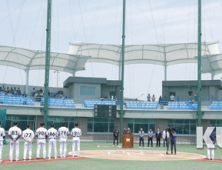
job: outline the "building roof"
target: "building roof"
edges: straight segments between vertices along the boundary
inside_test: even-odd
[[[177,64],[186,63],[193,63],[197,62],[197,43],[179,43],[175,44],[165,44],[155,45],[151,44],[135,45],[125,45],[125,64],[136,64],[134,63],[143,64],[145,63],[150,64],[154,64],[166,66]],[[78,55],[84,55],[91,56],[90,62],[99,62],[111,64],[119,65],[121,58],[121,45],[106,44],[86,43],[69,43],[69,54]],[[202,51],[202,55],[219,54],[218,44],[217,40],[213,42],[203,42],[201,47]]]
[[[0,65],[4,65],[13,67],[21,69],[26,71],[27,70],[38,70],[45,69],[45,51],[28,49],[15,47],[7,46],[0,46]],[[75,71],[84,70],[86,61],[91,57],[87,56],[77,55],[67,54],[61,53],[51,52],[50,65],[50,69],[53,70],[57,70],[71,73],[71,74],[75,72]]]

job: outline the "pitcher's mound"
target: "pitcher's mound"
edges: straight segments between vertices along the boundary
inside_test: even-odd
[[[81,151],[81,157],[87,157],[94,158],[107,159],[126,160],[137,160],[152,161],[156,161],[179,160],[184,160],[199,159],[206,158],[204,157],[206,156],[192,153],[187,153],[179,152],[175,155],[169,154],[168,156],[165,151],[151,151],[131,150],[95,150],[93,151]]]

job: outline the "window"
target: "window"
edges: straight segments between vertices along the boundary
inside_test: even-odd
[[[5,130],[9,130],[9,127],[10,129],[13,125],[13,122],[18,122],[18,126],[21,130],[25,130],[26,129],[26,125],[29,124],[32,130],[35,130],[35,116],[31,116],[15,115],[7,115],[6,122]]]
[[[61,127],[61,123],[63,122],[66,123],[66,127],[71,131],[74,127],[75,118],[73,117],[58,117],[50,116],[52,117],[48,117],[47,120],[47,128],[50,128],[51,124],[54,124],[56,129],[60,128]]]
[[[83,96],[95,96],[96,94],[96,86],[80,86],[80,95]]]
[[[222,127],[222,120],[210,120],[210,125],[212,125],[214,127]]]
[[[196,120],[192,120],[176,119],[174,120],[168,120],[168,127],[174,127],[176,129],[176,133],[179,134],[195,135],[196,133]]]
[[[138,133],[141,127],[142,129],[143,127],[144,132],[147,133],[149,129],[152,129],[154,132],[155,128],[155,120],[151,119],[128,119],[127,122],[127,126],[131,129],[132,133]]]
[[[91,132],[94,133],[92,132],[105,133],[112,132],[114,128],[114,124],[115,120],[114,118],[88,118],[87,123],[87,132]]]

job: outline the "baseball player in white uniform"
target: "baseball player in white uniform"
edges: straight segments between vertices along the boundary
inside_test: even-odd
[[[58,134],[56,129],[54,128],[54,124],[51,124],[51,127],[48,131],[48,140],[49,138],[48,145],[48,159],[51,159],[51,151],[53,147],[54,150],[54,159],[57,159],[57,152],[56,143],[56,139]]]
[[[43,153],[43,159],[46,159],[46,139],[48,134],[47,129],[44,128],[44,125],[46,124],[42,123],[41,123],[39,128],[37,129],[35,134],[38,139],[37,146],[37,159],[40,159],[40,151],[42,147]]]
[[[78,128],[78,123],[76,123],[75,126],[76,127],[72,129],[71,134],[73,137],[72,151],[72,155],[74,158],[75,154],[74,154],[75,152],[75,147],[77,147],[77,157],[81,156],[80,155],[80,136],[82,135],[81,133],[81,129]]]
[[[66,157],[67,147],[67,138],[69,134],[69,129],[65,127],[65,123],[63,121],[62,125],[63,126],[58,129],[58,134],[60,137],[60,158],[64,158]]]
[[[2,163],[2,154],[3,144],[3,140],[5,137],[5,132],[4,128],[1,127],[1,123],[2,124],[0,121],[0,163]]]
[[[11,163],[13,160],[13,152],[15,148],[16,151],[16,156],[15,158],[16,162],[19,161],[19,139],[22,134],[22,133],[21,129],[17,127],[18,123],[16,122],[12,123],[15,125],[9,129],[8,134],[11,140],[10,143],[10,148],[9,159]]]
[[[27,153],[28,150],[29,160],[33,159],[32,158],[32,142],[35,136],[33,131],[30,129],[30,125],[27,125],[26,127],[27,129],[23,131],[22,136],[22,137],[25,141],[24,142],[24,153],[23,157],[24,161],[26,161],[26,157]]]

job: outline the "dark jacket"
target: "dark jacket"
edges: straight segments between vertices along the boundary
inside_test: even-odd
[[[159,139],[162,137],[162,134],[160,130],[158,135],[158,132],[156,132],[156,138]]]
[[[119,130],[118,129],[114,129],[113,132],[114,137],[115,136],[119,136]]]
[[[210,139],[214,142],[216,142],[216,133],[217,132],[213,131],[210,136]]]

